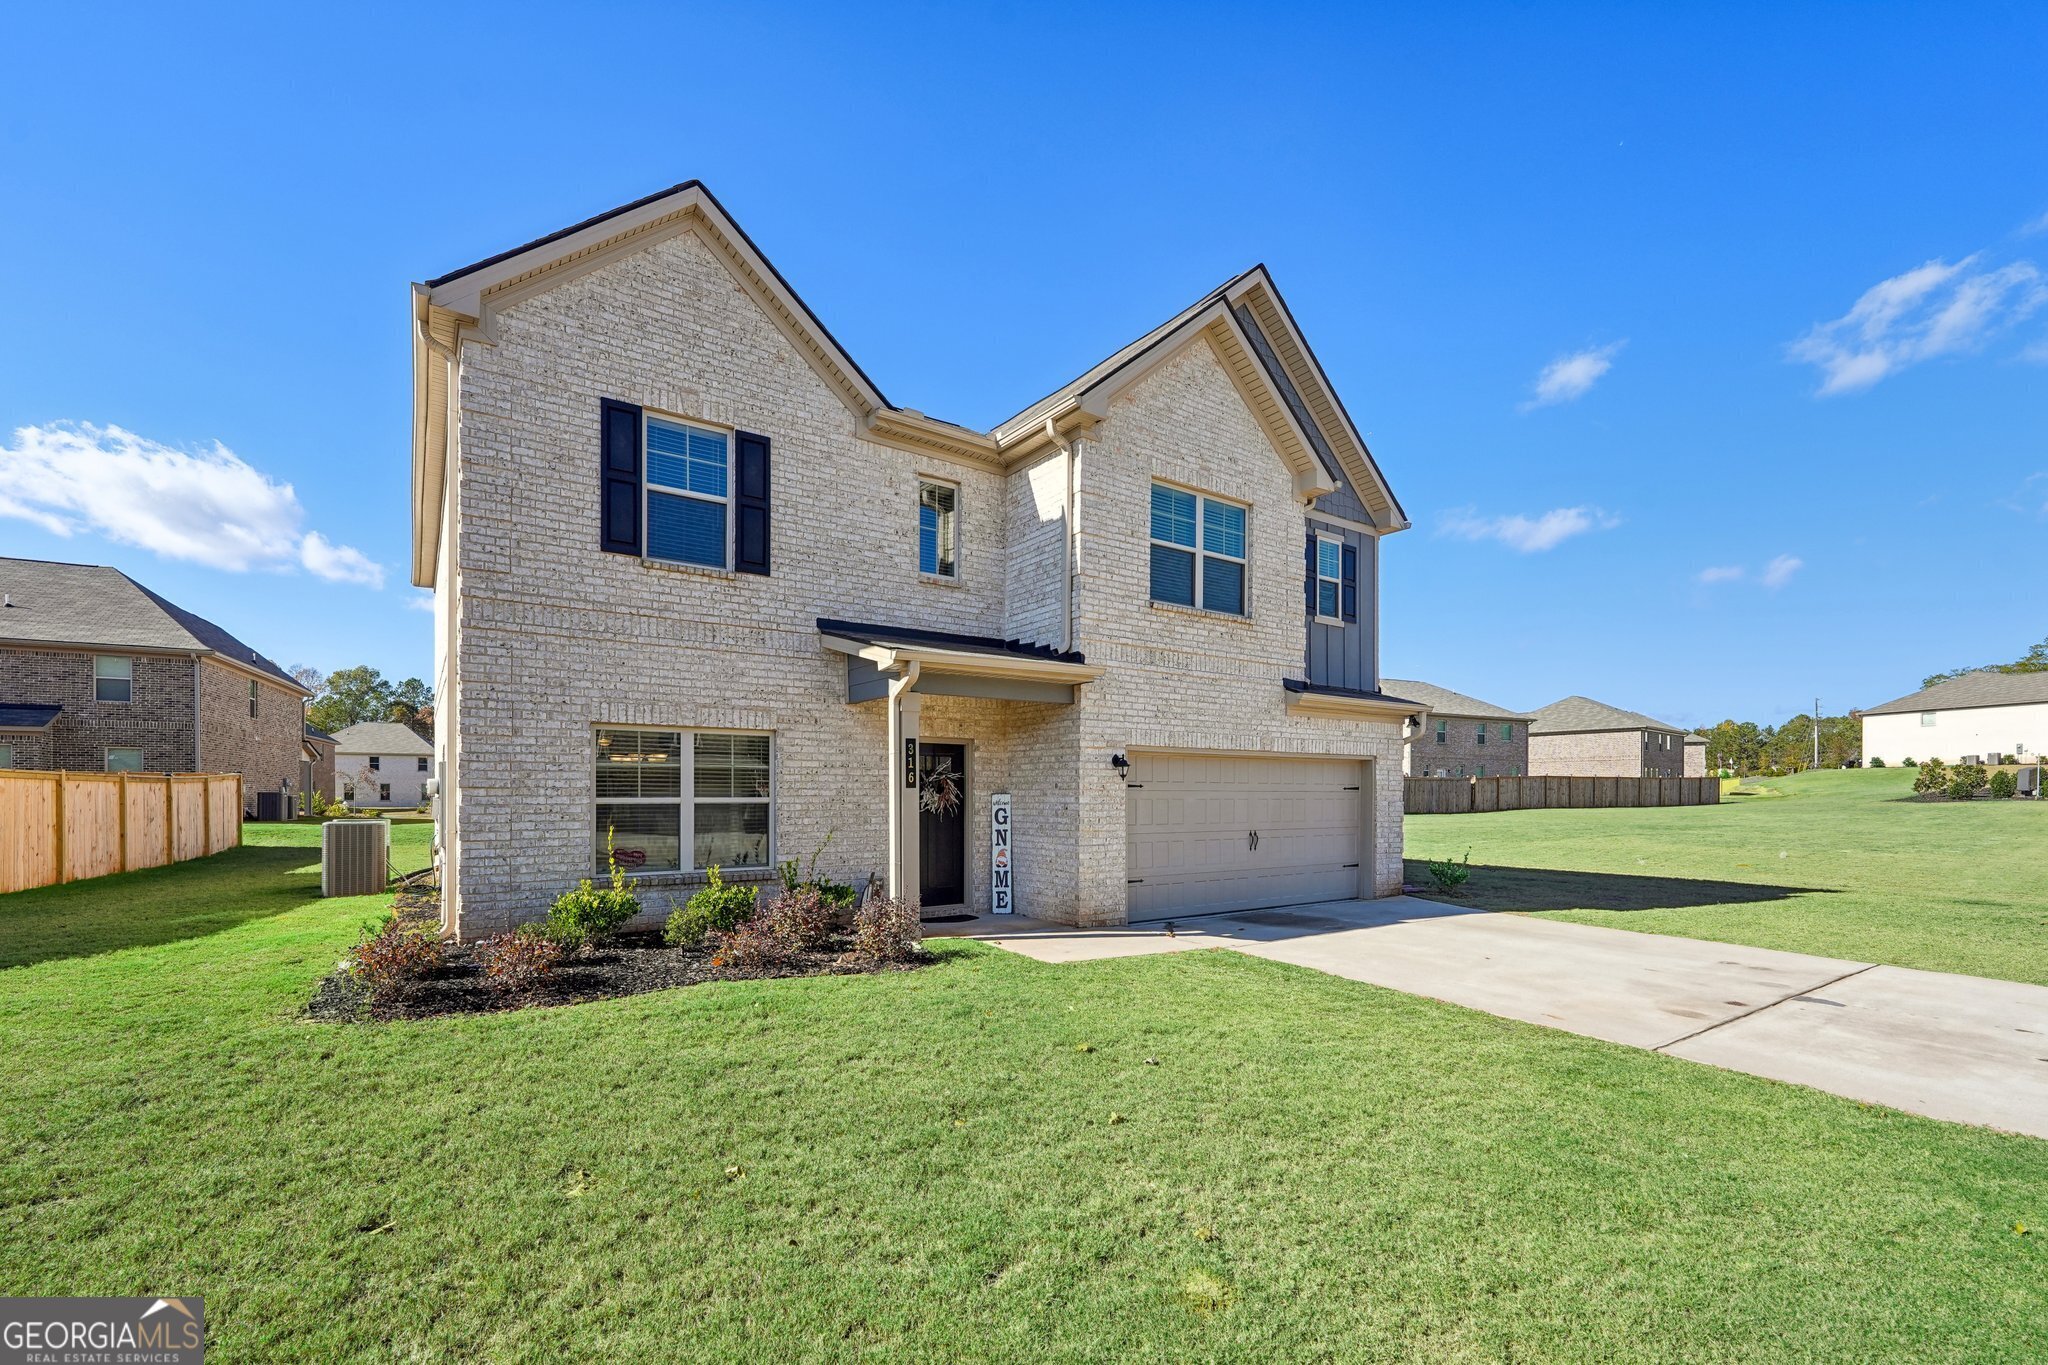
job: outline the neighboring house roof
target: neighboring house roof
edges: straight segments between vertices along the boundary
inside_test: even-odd
[[[1582,696],[1574,695],[1552,703],[1535,711],[1529,728],[1532,735],[1647,729],[1679,733],[1680,728],[1639,713],[1622,709]]]
[[[1533,719],[1528,713],[1517,712],[1426,682],[1382,677],[1381,685],[1421,704],[1435,714],[1480,719],[1525,720]]]
[[[202,653],[260,674],[302,695],[311,695],[281,667],[220,626],[176,605],[111,567],[22,559],[0,560],[0,643],[86,646]]]
[[[847,405],[862,436],[913,453],[933,452],[1001,471],[1094,427],[1113,394],[1187,343],[1206,336],[1219,352],[1257,421],[1295,475],[1297,496],[1312,499],[1348,481],[1380,531],[1399,531],[1410,524],[1263,265],[1254,266],[1002,424],[984,433],[891,403],[702,183],[693,179],[414,286],[413,582],[432,587],[439,545],[442,487],[449,443],[449,365],[466,327],[494,340],[497,308],[677,233],[696,229],[728,266],[737,280]]]
[[[1060,651],[1050,646],[1018,640],[917,628],[858,623],[820,617],[816,622],[818,632],[868,645],[926,647],[994,655],[1024,657],[1064,663],[1085,664],[1086,658],[1078,651]]]
[[[318,742],[323,742],[331,744],[336,743],[336,737],[306,721],[303,726],[305,738]]]
[[[1962,675],[1889,702],[1856,712],[1862,716],[2042,703],[2048,703],[2048,672],[2006,673],[1995,670],[1981,670]]]
[[[62,711],[61,705],[21,704],[0,703],[0,730],[37,730],[47,728]]]
[[[406,755],[429,756],[433,753],[433,746],[405,725],[393,722],[367,722],[345,727],[334,732],[332,737],[340,754],[363,755]]]
[[[1687,745],[1704,745],[1708,743],[1707,738],[1703,735],[1696,733],[1689,733],[1684,736],[1683,742]]]

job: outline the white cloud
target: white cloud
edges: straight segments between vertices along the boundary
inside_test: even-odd
[[[1760,573],[1759,580],[1766,588],[1775,589],[1783,587],[1803,566],[1803,559],[1787,554],[1782,554],[1773,558]]]
[[[2019,231],[2021,236],[2032,236],[2048,233],[2048,212],[2045,212],[2038,217],[2023,225]]]
[[[1612,367],[1613,359],[1625,344],[1625,340],[1560,356],[1549,363],[1541,372],[1532,387],[1532,397],[1519,406],[1521,411],[1572,401],[1584,395]]]
[[[217,441],[209,448],[182,449],[167,446],[115,426],[62,422],[17,428],[0,449],[0,516],[27,520],[60,537],[89,532],[172,559],[196,562],[231,572],[301,566],[323,578],[382,587],[383,569],[354,548],[332,543],[316,532],[300,532],[305,513],[291,485],[271,480]]]
[[[1739,565],[1711,566],[1700,571],[1696,576],[1697,581],[1703,584],[1714,584],[1741,580],[1745,575],[1745,570]]]
[[[407,608],[431,614],[435,609],[436,603],[435,595],[431,592],[420,592],[409,598],[405,604]]]
[[[329,581],[358,583],[381,589],[384,579],[383,568],[352,547],[332,544],[316,530],[305,534],[300,546],[300,561],[309,572]]]
[[[1620,519],[1594,507],[1578,506],[1551,510],[1534,517],[1516,514],[1482,518],[1470,507],[1447,514],[1437,532],[1469,540],[1496,540],[1520,552],[1531,553],[1548,550],[1574,536],[1595,530],[1610,529],[1620,524]]]
[[[1931,359],[1972,350],[2048,302],[2048,283],[2032,261],[2018,261],[1992,269],[1981,265],[1981,252],[1953,263],[1937,259],[1871,286],[1842,318],[1816,325],[1786,349],[1789,360],[1816,365],[1823,377],[1818,393],[1824,396],[1863,389],[1898,371]]]

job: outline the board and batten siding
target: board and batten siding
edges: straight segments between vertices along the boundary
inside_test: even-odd
[[[1307,533],[1329,538],[1340,538],[1357,558],[1357,621],[1339,625],[1319,621],[1303,606],[1307,625],[1306,678],[1312,684],[1361,691],[1375,691],[1378,683],[1374,642],[1377,626],[1377,537],[1319,520],[1311,513],[1307,521]]]

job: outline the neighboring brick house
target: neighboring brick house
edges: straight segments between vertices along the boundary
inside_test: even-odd
[[[359,808],[390,808],[413,809],[426,803],[427,786],[432,774],[433,746],[406,725],[393,722],[368,722],[345,727],[333,733],[334,752],[328,796]]]
[[[1703,777],[1707,775],[1706,751],[1708,742],[1705,736],[1695,733],[1688,733],[1683,738],[1683,777]]]
[[[1417,709],[1378,687],[1378,543],[1409,524],[1263,267],[1248,271],[1010,420],[980,432],[890,404],[708,192],[694,181],[415,287],[414,582],[436,589],[436,813],[445,927],[464,936],[540,916],[559,892],[600,867],[608,832],[656,917],[719,863],[729,877],[769,880],[773,862],[824,849],[820,872],[968,913],[1002,908],[1078,924],[1398,892],[1401,876],[1401,723]],[[1007,797],[1014,880],[999,886],[996,796]]]
[[[1532,775],[1643,777],[1678,777],[1686,775],[1685,730],[1654,719],[1581,696],[1570,696],[1537,710],[1529,727],[1528,772]]]
[[[335,737],[308,722],[304,726],[300,787],[302,813],[311,813],[309,795],[316,792],[331,800],[335,789]]]
[[[256,791],[300,791],[306,690],[278,666],[216,624],[176,606],[111,567],[0,558],[0,757],[14,766],[86,771],[231,772],[243,774],[245,803],[253,813]]]
[[[1420,724],[1407,726],[1404,750],[1404,774],[1417,777],[1477,777],[1522,776],[1528,771],[1528,728],[1533,717],[1419,680],[1384,678],[1381,684],[1386,690],[1428,708]]]

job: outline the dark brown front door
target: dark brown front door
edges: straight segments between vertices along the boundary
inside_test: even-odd
[[[919,744],[920,814],[920,901],[926,907],[955,905],[965,902],[965,840],[966,822],[965,747],[959,744]]]

